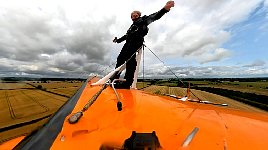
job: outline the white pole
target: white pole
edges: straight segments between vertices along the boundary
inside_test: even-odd
[[[132,88],[136,89],[137,78],[138,76],[139,69],[141,58],[142,50],[142,46],[138,51],[138,53],[136,57],[136,61],[137,63],[136,69],[134,75],[134,79],[132,84],[131,87]]]

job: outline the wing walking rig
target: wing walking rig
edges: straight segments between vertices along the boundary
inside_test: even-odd
[[[120,150],[143,149],[165,149],[169,150],[178,149],[205,149],[218,150],[259,149],[261,150],[268,149],[268,133],[268,115],[260,113],[252,113],[235,110],[212,105],[210,102],[191,99],[188,94],[183,99],[173,95],[165,96],[153,95],[136,89],[134,84],[131,89],[117,89],[113,87],[119,80],[111,80],[114,74],[121,71],[125,68],[125,64],[110,73],[102,79],[95,77],[87,80],[75,95],[64,104],[50,119],[42,128],[24,138],[20,138],[9,141],[0,146],[0,149],[20,149],[24,150],[33,149],[50,149],[54,150],[81,149],[88,149],[92,150],[99,149],[103,150],[107,149]],[[139,63],[140,57],[137,57]],[[137,80],[137,72],[135,77]],[[139,55],[142,55],[140,50]]]

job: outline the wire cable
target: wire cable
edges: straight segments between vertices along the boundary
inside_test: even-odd
[[[165,67],[168,68],[171,73],[175,76],[176,76],[177,79],[186,87],[187,87],[184,83],[184,81],[183,83],[181,79],[180,81],[180,78],[172,71],[170,67],[169,67],[164,63],[165,62],[161,60],[151,49],[144,44],[143,45],[148,49],[149,49],[152,54],[161,62],[162,62]],[[200,101],[199,97],[197,97],[191,90],[190,93],[191,93]]]

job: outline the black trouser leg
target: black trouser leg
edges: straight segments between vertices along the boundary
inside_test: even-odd
[[[134,75],[136,68],[137,63],[136,60],[136,55],[135,55],[127,62],[126,67],[126,71],[124,79],[126,79],[126,86],[129,87],[131,86],[134,80]]]
[[[134,80],[134,75],[136,68],[137,63],[136,60],[136,53],[138,49],[142,46],[143,41],[134,41],[131,43],[125,43],[118,57],[117,56],[117,61],[116,68],[122,65],[123,64],[128,60],[127,64],[126,65],[126,71],[124,79],[126,79],[125,86],[127,88],[129,88],[132,84]],[[120,73],[118,73],[114,78],[114,79],[118,79],[120,77]]]
[[[126,59],[126,53],[123,49],[118,56],[117,59],[117,63],[115,68],[117,68],[123,64],[125,63]],[[114,79],[119,79],[121,73],[118,73],[118,74],[114,76]]]

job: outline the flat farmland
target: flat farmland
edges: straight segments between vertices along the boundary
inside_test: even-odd
[[[26,135],[43,125],[47,121],[49,116],[57,111],[81,86],[84,82],[61,82],[55,81],[47,83],[34,81],[27,81],[29,82],[9,83],[0,83],[0,144],[3,142],[22,135]],[[210,101],[216,103],[225,103],[229,104],[227,108],[253,112],[260,112],[267,113],[266,111],[247,105],[226,97],[199,90],[191,89],[192,93],[190,98]],[[137,88],[153,94],[167,94],[181,96],[186,96],[187,92],[187,88],[153,85],[149,82],[137,82]],[[251,88],[251,90],[263,91],[267,94],[266,84],[251,84],[247,83],[241,84],[233,82],[233,85],[227,83],[219,84],[204,82],[195,82],[200,86],[210,86],[214,85],[223,87],[228,86],[237,88],[237,90],[241,90],[243,88]]]
[[[225,108],[231,109],[242,110],[242,111],[255,112],[267,113],[267,112],[258,108],[239,102],[229,98],[211,93],[203,91],[192,89],[191,88],[191,92],[190,97],[193,99],[198,99],[204,101],[209,101],[215,103],[221,103],[221,104],[225,103],[229,105]],[[186,96],[187,94],[187,88],[175,87],[162,86],[152,85],[153,86],[149,86],[143,89],[145,91],[154,94],[158,94],[163,95],[167,94],[171,95],[175,95],[179,97]]]
[[[40,126],[43,125],[49,116],[54,113],[67,101],[69,96],[70,97],[79,89],[82,83],[67,83],[63,82],[55,83],[45,83],[47,84],[28,82],[22,82],[18,83],[0,83],[0,143],[12,138],[20,135],[24,135],[28,134]],[[55,92],[63,94],[67,96],[63,96],[44,90],[44,87]],[[41,89],[35,88],[40,84],[43,88]]]
[[[181,96],[181,95],[185,96],[186,92],[184,88],[188,87],[190,85],[192,91],[196,91],[192,97],[198,93],[202,92],[207,93],[213,94],[227,98],[231,100],[235,100],[241,104],[248,105],[255,107],[262,110],[268,111],[268,78],[262,77],[264,78],[214,78],[192,79],[186,79],[182,80],[174,79],[146,79],[145,82],[149,85],[160,86],[158,87],[153,87],[145,86],[144,85],[145,89],[149,89],[153,90],[153,93],[158,94],[172,94],[172,89],[178,87],[182,87],[177,94]],[[208,97],[203,99],[201,94],[198,95],[199,99],[203,100],[214,101],[218,101],[219,98],[215,97],[216,98],[210,98]],[[142,83],[138,86],[143,89]],[[185,92],[183,95],[183,90]]]
[[[35,88],[33,87],[32,86],[22,82],[23,83],[0,83],[0,90],[6,90],[4,89],[8,90],[11,89],[9,90],[22,89],[31,89]]]
[[[220,88],[230,90],[239,91],[249,93],[254,93],[260,95],[264,95],[268,96],[268,81],[249,82],[237,82],[239,81],[233,82],[220,82],[202,81],[192,81],[190,82],[199,87],[209,87]]]
[[[35,87],[41,86],[43,90],[52,92],[53,93],[63,95],[70,98],[75,92],[76,94],[76,91],[80,88],[83,83],[81,82],[61,82],[60,81],[56,82],[42,83],[31,82],[27,84],[31,85]]]

